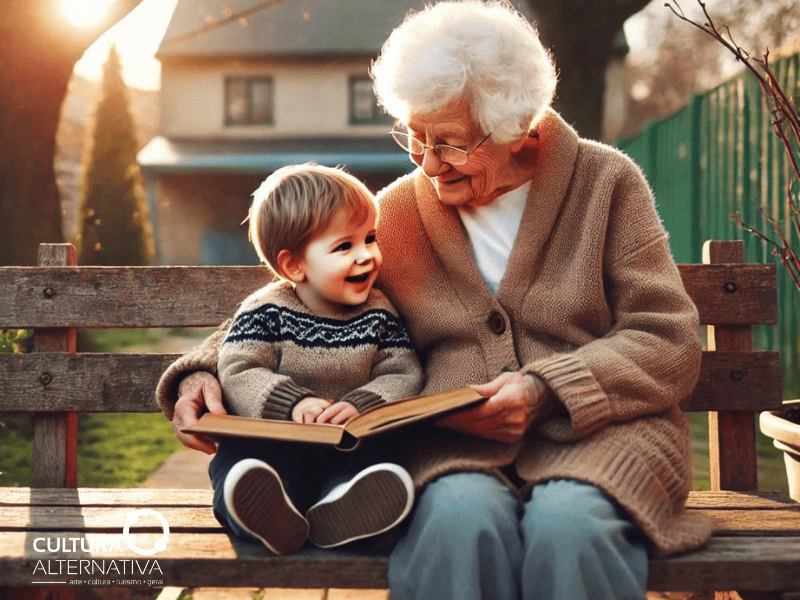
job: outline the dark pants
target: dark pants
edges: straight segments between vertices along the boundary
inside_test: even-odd
[[[213,507],[215,516],[222,525],[226,526],[238,537],[252,540],[256,539],[241,528],[229,515],[224,500],[224,481],[231,468],[242,459],[255,458],[268,464],[279,474],[286,492],[299,512],[303,514],[312,506],[339,484],[347,481],[369,466],[382,462],[391,462],[391,453],[375,442],[369,440],[355,451],[345,452],[322,445],[300,443],[228,438],[222,441],[215,456],[208,467],[211,483],[214,490]]]

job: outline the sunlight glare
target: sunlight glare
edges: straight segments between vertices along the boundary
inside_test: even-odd
[[[77,28],[82,27],[88,27],[97,24],[107,14],[109,7],[117,0],[60,0],[60,9],[62,13],[73,26]]]

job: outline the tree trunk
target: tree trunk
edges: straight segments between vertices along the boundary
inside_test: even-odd
[[[62,104],[75,63],[94,39],[138,5],[141,0],[118,0],[106,18],[93,29],[79,30],[70,26],[59,12],[57,0],[1,0],[0,5],[0,216],[3,226],[0,242],[0,265],[36,265],[38,243],[63,241],[61,205],[54,170],[56,135]]]
[[[646,6],[649,0],[599,0],[589,3],[584,0],[528,0],[538,19],[537,23],[543,44],[552,51],[559,74],[559,80],[554,107],[578,132],[583,138],[601,139],[606,67],[619,50],[615,46],[615,39],[620,33],[625,20]]]
[[[63,242],[61,208],[54,170],[55,136],[59,120],[61,104],[77,57],[53,54],[50,48],[38,41],[29,32],[5,30],[4,43],[0,45],[0,184],[0,212],[3,216],[4,233],[0,238],[0,265],[35,265],[37,261],[37,247],[40,242]]]
[[[584,56],[575,56],[570,47],[553,44],[552,48],[555,55],[559,74],[559,80],[554,107],[577,131],[584,138],[600,140],[602,136],[602,118],[606,85],[605,80],[606,67],[613,56],[612,50],[598,45],[593,48],[591,59]]]

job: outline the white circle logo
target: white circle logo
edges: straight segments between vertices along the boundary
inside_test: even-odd
[[[165,518],[159,512],[149,509],[141,509],[128,514],[124,525],[123,536],[126,543],[131,550],[138,554],[148,556],[165,550],[169,536],[169,527]],[[162,528],[163,534],[162,538],[156,541],[153,548],[144,550],[135,545],[130,538],[130,525],[138,523],[140,515],[145,516],[151,516],[158,520]]]

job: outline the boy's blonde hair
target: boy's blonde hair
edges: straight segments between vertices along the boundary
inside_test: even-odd
[[[311,163],[282,167],[271,174],[253,194],[253,200],[249,213],[249,238],[261,260],[280,278],[285,278],[278,267],[277,256],[284,248],[299,258],[316,235],[326,228],[339,210],[346,209],[357,223],[363,223],[369,213],[377,214],[377,206],[374,196],[362,182],[339,167],[333,168]]]

